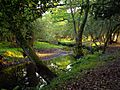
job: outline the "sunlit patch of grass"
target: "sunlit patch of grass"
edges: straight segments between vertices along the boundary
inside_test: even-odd
[[[59,57],[51,59],[53,60],[44,61],[45,64],[55,73],[59,75],[60,73],[61,75],[63,71],[64,72],[66,69],[67,65],[68,65],[72,62],[74,62],[71,56],[61,56]],[[54,65],[54,66],[53,67],[53,65]]]
[[[66,42],[71,43],[75,43],[75,40],[65,39],[60,39],[61,42],[65,42],[68,43]]]
[[[63,46],[60,46],[48,43],[44,42],[35,42],[34,44],[34,48],[43,49],[58,48],[63,48]]]
[[[103,45],[105,43],[100,42],[96,42],[97,45]],[[96,46],[95,43],[92,43],[92,46]]]
[[[61,25],[61,26],[66,24],[66,22],[64,21],[60,21],[62,22],[57,22],[57,24]],[[61,17],[61,19],[62,19],[62,18]]]
[[[3,55],[5,59],[6,58],[9,58],[7,59],[13,60],[13,58],[22,58],[23,56],[21,52],[19,52],[23,50],[20,48],[13,48],[10,42],[1,42],[0,45],[0,55]]]
[[[61,43],[70,44],[75,44],[75,40],[65,39],[61,39],[59,40]]]
[[[60,69],[66,69],[67,65],[70,64],[70,60],[65,60],[61,61],[57,61],[56,64],[57,65],[58,65]]]
[[[7,57],[12,57],[23,58],[23,57],[22,53],[21,53],[17,51],[8,51],[8,50],[4,52],[3,55]]]

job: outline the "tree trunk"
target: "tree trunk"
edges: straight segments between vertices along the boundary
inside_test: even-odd
[[[75,40],[77,40],[77,36],[76,23],[75,18],[72,6],[72,1],[70,0],[70,8],[72,19],[73,26],[74,30],[74,34]]]
[[[49,68],[46,67],[39,58],[36,54],[32,47],[31,46],[27,44],[27,42],[24,38],[20,30],[21,29],[15,29],[15,27],[13,27],[11,31],[12,31],[12,34],[13,32],[16,37],[16,39],[18,43],[28,57],[36,66],[37,67],[37,71],[41,77],[42,76],[49,84],[51,80],[57,76],[57,75],[50,71]]]
[[[117,43],[119,35],[120,32],[118,30],[115,42]]]
[[[33,27],[31,23],[27,23],[26,26],[27,31],[25,37],[26,40],[29,46],[30,45],[32,47],[33,47],[34,41],[34,36]]]
[[[113,32],[111,25],[111,20],[109,21],[110,23],[106,36],[106,39],[104,45],[102,53],[104,54],[106,50],[108,43],[109,42]]]
[[[87,20],[89,9],[89,0],[86,0],[86,7],[84,11],[85,12],[82,23],[81,22],[80,30],[79,28],[78,33],[76,41],[76,58],[81,58],[79,57],[83,56],[82,45],[82,37],[85,25]]]
[[[103,50],[102,53],[104,54],[106,50],[108,42],[109,42],[109,37],[110,39],[109,31],[106,37],[107,38],[104,44]]]
[[[113,33],[110,33],[109,40],[109,44],[112,44],[113,43],[112,34]]]

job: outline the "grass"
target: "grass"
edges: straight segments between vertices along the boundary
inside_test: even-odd
[[[43,88],[42,90],[55,90],[56,87],[56,90],[58,90],[57,88],[65,87],[64,86],[68,84],[66,83],[73,82],[79,78],[77,77],[81,77],[83,76],[85,72],[89,70],[105,64],[107,62],[115,59],[119,54],[114,55],[110,55],[106,56],[102,55],[101,54],[100,52],[96,52],[96,53],[92,55],[88,54],[84,57],[78,60],[76,60],[70,56],[61,56],[48,61],[44,61],[45,64],[54,72],[58,75],[58,78],[55,78],[51,83],[51,84]],[[0,53],[3,53],[4,51],[4,54],[12,56],[16,55],[17,58],[20,54],[18,50],[22,50],[19,48],[15,48],[11,47],[10,43],[0,43]],[[34,47],[34,48],[43,49],[60,48],[64,48],[63,46],[59,46],[43,42],[35,42]],[[72,68],[71,71],[66,70],[67,65],[70,65],[68,64],[72,64]],[[52,63],[57,66],[57,68],[49,66],[52,64]]]
[[[52,71],[58,75],[65,73],[67,65],[68,65],[73,62],[75,62],[71,56],[67,55],[68,56],[62,56],[55,58],[51,59],[53,60],[44,61],[44,65],[45,63]],[[53,65],[54,65],[54,66],[53,67]]]
[[[62,43],[71,44],[75,44],[75,40],[71,40],[65,39],[60,39],[62,40],[58,40]]]
[[[60,46],[48,43],[44,42],[35,42],[34,44],[34,48],[41,49],[45,49],[58,48],[63,48],[63,46]],[[23,49],[19,48],[15,48],[10,44],[12,43],[6,42],[1,42],[0,45],[0,52],[9,51],[11,51],[15,52]]]
[[[13,51],[22,50],[20,48],[16,48],[12,46],[10,42],[1,42],[0,45],[0,52],[7,51],[5,50]]]
[[[58,41],[62,42],[60,43],[69,44],[75,44],[75,40],[63,39],[62,39]],[[83,40],[82,43],[87,46],[96,46],[95,43],[94,43],[90,40]],[[103,45],[105,43],[97,41],[96,43],[99,47],[99,45]]]
[[[34,44],[34,48],[41,49],[45,49],[58,48],[63,48],[63,46],[60,46],[48,43],[44,42],[35,42]]]
[[[70,82],[75,82],[73,81],[80,79],[83,75],[84,77],[84,73],[92,69],[96,68],[105,64],[110,61],[114,60],[116,57],[112,55],[110,56],[105,56],[100,53],[96,52],[95,54],[91,55],[90,54],[78,60],[73,62],[73,66],[71,70],[72,71],[67,71],[60,74],[59,75],[59,76],[52,81],[51,84],[43,88],[42,90],[63,90],[63,86],[64,87]]]
[[[19,48],[15,48],[10,44],[12,43],[6,42],[1,42],[0,45],[0,54],[5,56],[6,57],[22,57],[22,54],[19,52],[23,49]]]
[[[20,57],[21,57],[22,54],[19,52],[23,50],[20,48],[15,48],[10,44],[12,43],[6,42],[1,42],[0,45],[0,54],[3,54],[1,55],[5,54],[7,56]],[[34,48],[41,49],[45,49],[58,48],[63,48],[63,46],[59,46],[51,44],[44,42],[35,42],[34,47]]]

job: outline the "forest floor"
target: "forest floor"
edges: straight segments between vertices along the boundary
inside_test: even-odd
[[[77,79],[73,80],[72,82],[68,82],[65,86],[63,86],[56,90],[120,90],[120,57],[119,55],[116,59],[115,57],[115,60],[109,62],[103,66],[101,66],[99,67],[86,72],[82,78],[80,77],[82,76],[78,76]],[[120,45],[111,45],[107,48],[106,52],[104,56],[113,54],[118,53],[120,53]]]
[[[81,78],[81,75],[76,75],[75,79],[73,80],[69,80],[69,82],[65,83],[62,87],[62,85],[59,87],[55,89],[51,89],[54,90],[120,90],[120,44],[110,45],[109,46],[106,51],[102,56],[104,56],[104,58],[107,56],[113,55],[118,56],[111,61],[108,60],[109,62],[103,66],[97,67],[97,68],[86,71],[84,75]],[[53,58],[55,58],[59,56],[64,55],[72,54],[72,52],[66,51],[64,51],[60,49],[47,49],[45,50],[37,49],[36,52],[39,57],[43,60],[49,60]],[[49,90],[51,90],[50,88]]]

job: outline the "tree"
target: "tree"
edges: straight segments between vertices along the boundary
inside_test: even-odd
[[[61,7],[51,8],[44,14],[42,18],[37,19],[33,24],[34,28],[35,31],[38,31],[39,31],[39,36],[35,37],[38,39],[43,41],[52,42],[56,42],[62,38],[71,37],[73,37],[73,30],[70,28],[72,27],[70,19],[71,19],[70,16],[70,15],[71,14],[67,13],[67,9],[63,6],[59,6]],[[35,32],[36,33],[37,36],[38,34],[38,32],[37,33]]]
[[[106,19],[109,20],[109,28],[106,33],[107,33],[106,36],[106,40],[104,44],[103,54],[105,52],[108,42],[110,42],[110,44],[113,40],[112,39],[112,35],[113,37],[115,36],[111,34],[115,34],[113,33],[119,30],[117,28],[120,26],[119,23],[111,23],[115,21],[119,22],[120,9],[118,8],[120,8],[120,4],[119,0],[108,0],[110,1],[106,0],[96,0],[96,4],[93,5],[93,10],[94,14],[93,15],[95,16],[95,20],[96,19],[100,18],[104,20]],[[117,18],[119,20],[116,20],[116,16]],[[117,36],[118,38],[119,33]]]
[[[84,10],[84,16],[82,22],[78,31],[78,35],[76,43],[77,42],[76,44],[77,54],[76,56],[79,58],[82,54],[83,56],[82,47],[82,37],[85,25],[87,20],[89,9],[89,0],[86,0],[86,2],[85,6],[86,6]]]
[[[56,4],[58,0],[33,0],[35,1],[31,0],[0,0],[0,19],[1,23],[0,21],[0,26],[7,29],[13,33],[16,37],[16,39],[21,48],[22,48],[31,61],[37,66],[37,71],[48,83],[55,77],[57,76],[49,70],[39,59],[32,47],[29,45],[28,44],[26,40],[23,36],[22,33],[23,27],[27,27],[25,26],[27,25],[38,18],[39,17],[50,7],[54,5],[55,2]]]
[[[90,8],[89,4],[89,0],[84,0],[86,1],[82,0],[80,1],[78,0],[76,5],[76,1],[72,0],[74,1],[70,0],[69,2],[71,15],[72,16],[74,31],[74,35],[76,43],[75,48],[75,57],[77,58],[81,58],[79,57],[83,56],[82,47],[82,38],[84,29],[87,19],[89,11],[89,6]],[[77,21],[78,19],[77,23],[78,22],[77,24],[76,21],[75,16],[77,10],[77,16],[78,14]]]

